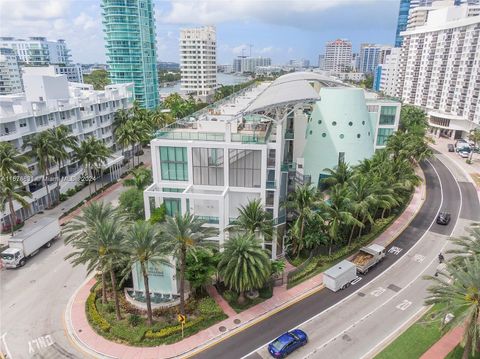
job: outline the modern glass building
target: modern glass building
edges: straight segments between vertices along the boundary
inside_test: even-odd
[[[407,25],[408,21],[408,17],[411,3],[411,0],[400,0],[399,14],[398,16],[396,33],[395,42],[395,47],[401,47],[403,38],[400,35],[401,32],[406,30]]]
[[[106,44],[107,63],[110,67],[109,72],[112,83],[116,84],[134,82],[135,100],[144,108],[155,108],[159,103],[156,49],[156,35],[152,0],[102,0],[101,4]]]

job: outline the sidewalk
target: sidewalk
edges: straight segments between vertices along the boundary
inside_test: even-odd
[[[209,293],[223,309],[229,318],[181,341],[173,344],[154,347],[133,347],[109,341],[97,334],[90,326],[86,317],[85,308],[85,302],[95,281],[93,279],[84,284],[71,299],[64,316],[68,335],[82,350],[97,358],[134,358],[138,359],[145,358],[171,358],[193,353],[222,339],[235,334],[248,326],[255,324],[309,296],[323,289],[323,274],[320,274],[292,288],[287,290],[286,284],[274,288],[272,297],[257,305],[237,314],[220,295],[216,292],[215,288],[209,288]],[[383,245],[391,243],[405,228],[413,219],[422,206],[425,199],[425,183],[416,189],[411,201],[402,215],[382,234],[373,242]],[[419,169],[417,173],[423,177],[423,172]]]

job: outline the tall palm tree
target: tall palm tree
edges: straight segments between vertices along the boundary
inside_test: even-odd
[[[65,243],[70,244],[74,247],[75,251],[66,256],[65,259],[72,259],[72,263],[75,267],[80,264],[86,264],[88,274],[94,271],[101,271],[102,297],[102,302],[106,303],[106,269],[102,262],[103,256],[105,252],[104,244],[101,239],[97,234],[97,225],[110,220],[115,217],[122,215],[110,205],[100,202],[93,202],[83,209],[80,215],[69,221],[62,231],[65,237]]]
[[[142,168],[138,168],[132,172],[133,176],[132,178],[126,179],[124,181],[124,185],[126,186],[130,186],[134,187],[139,190],[143,190],[153,182],[152,176],[152,172],[150,169]]]
[[[238,300],[239,304],[243,304],[245,300],[244,293],[249,290],[261,288],[269,277],[271,272],[271,262],[269,256],[266,251],[262,249],[261,243],[251,234],[241,234],[232,238],[226,243],[218,266],[218,270],[226,285],[231,289],[239,293]]]
[[[294,192],[290,193],[285,206],[288,208],[293,209],[297,216],[296,223],[298,230],[298,241],[293,238],[292,249],[293,253],[299,254],[298,248],[299,246],[299,242],[303,241],[303,238],[307,221],[313,214],[314,209],[319,206],[321,195],[313,185],[306,184],[296,187]]]
[[[19,153],[13,145],[8,142],[0,142],[0,175],[2,178],[6,177],[10,177],[16,175],[26,175],[30,174],[27,164],[29,159],[28,156],[22,155]]]
[[[152,318],[151,297],[150,292],[148,272],[147,270],[148,262],[153,260],[157,261],[168,262],[163,256],[167,254],[164,247],[162,246],[160,226],[151,224],[148,222],[140,221],[135,223],[127,229],[125,241],[125,248],[128,258],[127,271],[128,269],[128,273],[134,264],[139,263],[142,272],[144,285],[147,310],[147,320],[149,325],[152,325],[153,320]]]
[[[131,109],[120,109],[115,112],[114,117],[112,128],[114,133],[115,133],[116,129],[123,125],[132,117],[132,113]]]
[[[134,161],[135,151],[135,146],[140,143],[146,141],[150,138],[151,130],[147,123],[141,120],[137,121],[134,117],[125,123],[118,127],[115,132],[116,141],[123,147],[131,146],[132,163],[132,167],[136,166],[135,165]]]
[[[5,177],[0,180],[0,208],[1,212],[5,212],[6,205],[8,204],[10,213],[10,219],[11,225],[10,227],[12,236],[14,234],[15,226],[17,222],[17,219],[14,206],[14,201],[18,202],[23,208],[29,206],[29,202],[25,199],[26,197],[31,198],[32,194],[28,191],[25,190],[23,185],[20,179],[13,176]]]
[[[174,217],[167,217],[166,221],[163,225],[163,237],[166,247],[173,255],[177,260],[180,270],[180,310],[181,314],[185,314],[185,272],[187,255],[195,256],[197,250],[211,246],[205,239],[218,235],[218,230],[214,228],[204,226],[205,222],[187,212],[183,215],[178,214]]]
[[[165,127],[174,122],[174,119],[171,113],[172,112],[167,109],[163,109],[162,107],[159,107],[150,113],[150,121],[152,125],[152,127],[156,129],[160,129]]]
[[[47,196],[47,202],[48,208],[52,208],[52,200],[49,188],[50,167],[55,160],[54,156],[56,152],[56,148],[48,131],[42,131],[34,135],[27,139],[23,146],[24,149],[28,147],[29,149],[28,155],[35,158],[38,162],[39,169],[43,176],[43,181],[46,188]]]
[[[333,169],[327,168],[324,169],[328,177],[322,179],[320,183],[327,188],[331,188],[337,184],[343,184],[347,182],[353,174],[353,171],[347,163],[341,162]]]
[[[105,274],[109,273],[112,286],[112,292],[115,305],[115,313],[117,320],[121,320],[120,307],[117,290],[117,282],[115,274],[115,270],[119,265],[121,260],[125,258],[124,233],[125,218],[116,210],[112,208],[110,204],[105,205],[101,202],[92,204],[83,210],[83,216],[78,217],[74,220],[69,222],[64,230],[66,237],[65,242],[72,245],[76,250],[65,257],[66,260],[72,258],[72,264],[75,266],[79,264],[87,264],[87,272],[90,273],[94,270],[99,270],[102,274],[102,299],[105,300],[106,293],[105,288]]]
[[[272,238],[273,222],[270,214],[264,210],[260,199],[251,200],[247,205],[239,207],[239,215],[228,228],[236,232],[246,232],[254,235],[257,233],[261,235],[265,239],[269,240]]]
[[[452,263],[464,262],[462,261],[466,258],[476,257],[480,258],[480,226],[474,225],[467,229],[469,236],[462,236],[450,239],[454,245],[455,245],[453,249],[447,251],[447,253],[455,254],[456,256],[451,259]]]
[[[106,163],[109,155],[111,154],[111,150],[100,140],[93,137],[89,137],[80,143],[76,150],[75,156],[75,160],[79,161],[82,166],[83,166],[85,175],[88,179],[90,197],[92,193],[91,188],[91,184],[94,171],[100,169],[102,164]],[[96,189],[96,181],[95,183],[95,191]]]
[[[436,304],[440,305],[435,306],[434,319],[438,319],[444,329],[446,324],[444,319],[448,313],[455,313],[454,317],[450,323],[452,327],[463,326],[465,329],[463,337],[464,350],[462,358],[467,359],[471,353],[472,357],[478,351],[480,340],[480,259],[477,255],[471,258],[464,258],[462,263],[458,265],[451,263],[447,263],[446,272],[441,272],[439,277],[435,277],[429,276],[425,278],[433,281],[433,285],[427,289],[429,293],[425,301],[426,305]]]
[[[48,130],[55,150],[53,156],[58,166],[57,187],[58,193],[60,193],[60,172],[63,162],[69,158],[69,153],[68,155],[67,149],[75,149],[77,144],[77,138],[71,135],[71,131],[66,125],[61,125],[52,129]]]

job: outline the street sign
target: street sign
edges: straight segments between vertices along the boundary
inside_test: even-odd
[[[186,316],[182,314],[178,314],[177,316],[178,322],[182,323],[180,324],[185,324],[186,320]]]

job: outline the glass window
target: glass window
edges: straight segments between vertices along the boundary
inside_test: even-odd
[[[162,180],[183,181],[188,181],[188,170],[187,151],[185,147],[165,147],[161,146],[160,149],[160,153],[161,175]]]
[[[192,148],[193,180],[194,184],[218,186],[224,186],[224,162],[223,149],[211,148]]]
[[[385,128],[379,128],[378,131],[377,139],[376,143],[381,146],[386,145],[386,142],[391,134],[393,133],[393,129]]]
[[[253,187],[257,188],[260,187],[261,179],[261,150],[249,150],[231,149],[229,152],[229,162],[230,166],[229,173],[229,185],[236,187]]]
[[[181,200],[177,198],[164,198],[164,202],[166,210],[166,214],[169,216],[174,216],[178,214],[181,214]]]
[[[395,121],[396,110],[397,108],[393,106],[382,106],[381,108],[379,124],[382,125],[394,125]]]

